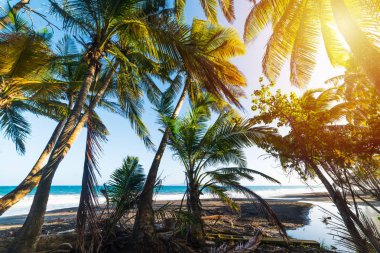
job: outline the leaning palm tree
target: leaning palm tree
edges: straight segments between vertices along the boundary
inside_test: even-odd
[[[323,41],[328,56],[333,66],[345,66],[352,52],[354,57],[362,67],[376,88],[380,91],[380,67],[379,28],[380,24],[378,14],[380,10],[380,6],[376,0],[360,1],[343,0],[301,1],[277,0],[264,0],[256,2],[246,20],[245,29],[245,41],[249,42],[256,38],[267,25],[271,25],[272,31],[263,60],[263,72],[270,80],[275,81],[289,56],[290,60],[291,80],[292,84],[299,86],[306,85],[309,81],[316,63],[316,56],[321,42]]]
[[[108,110],[113,113],[117,113],[127,118],[135,132],[143,141],[148,148],[153,148],[148,131],[141,119],[141,115],[143,111],[143,97],[145,94],[149,101],[153,103],[161,93],[155,83],[152,79],[152,75],[163,79],[167,78],[165,71],[162,73],[155,71],[151,61],[143,54],[135,52],[125,55],[129,58],[128,66],[120,62],[124,67],[119,69],[116,73],[117,78],[113,78],[108,88],[99,102],[98,106]],[[90,109],[87,124],[87,133],[84,165],[83,169],[82,188],[77,217],[78,246],[84,252],[86,248],[86,233],[92,233],[92,240],[97,243],[90,244],[90,247],[100,246],[99,241],[101,235],[99,230],[96,209],[98,208],[97,193],[96,189],[97,185],[97,173],[100,173],[97,163],[97,158],[101,153],[102,149],[102,145],[106,140],[107,129],[100,124],[99,117],[91,107]],[[111,77],[113,71],[109,69],[99,80],[100,83],[104,82]],[[125,72],[130,66],[135,66],[129,72]],[[95,98],[90,95],[88,104]],[[111,100],[117,98],[118,104]],[[96,96],[96,91],[91,93]],[[115,213],[116,216],[120,214]],[[128,164],[130,163],[128,158]]]
[[[51,185],[54,175],[60,163],[64,158],[72,145],[66,145],[76,138],[77,129],[83,128],[89,116],[89,112],[93,111],[103,96],[116,70],[126,65],[119,65],[119,61],[124,62],[128,67],[128,58],[125,53],[141,52],[150,59],[158,59],[157,40],[158,33],[150,33],[149,26],[158,27],[157,22],[151,22],[151,15],[160,15],[165,9],[165,1],[150,1],[146,0],[136,1],[116,1],[112,0],[80,1],[64,1],[62,6],[55,1],[50,1],[52,12],[63,19],[64,27],[82,36],[81,41],[85,51],[84,60],[87,64],[84,78],[80,87],[78,95],[56,144],[44,169],[27,219],[11,247],[13,252],[27,252],[34,251],[40,234]],[[97,82],[94,82],[101,68],[109,67],[109,77],[101,84],[86,110],[86,103],[89,92]],[[117,43],[122,41],[130,47],[127,51],[121,50],[117,47]]]
[[[219,115],[215,122],[209,125],[210,118],[209,105],[206,101],[193,106],[191,111],[184,118],[168,121],[170,132],[169,145],[173,152],[173,156],[181,162],[185,171],[187,187],[186,193],[187,208],[189,213],[192,217],[192,221],[188,228],[187,239],[189,243],[196,247],[201,247],[204,243],[205,238],[203,229],[202,214],[202,204],[199,197],[206,191],[218,197],[226,204],[236,211],[240,208],[236,203],[229,195],[229,191],[241,193],[250,199],[257,199],[260,207],[281,230],[281,232],[285,234],[284,228],[275,215],[266,201],[249,189],[240,184],[240,179],[245,179],[251,181],[255,180],[253,175],[259,175],[272,182],[279,183],[278,181],[267,175],[252,169],[247,168],[246,159],[243,149],[251,146],[258,142],[261,142],[274,133],[270,128],[260,127],[254,127],[247,121],[240,119],[236,114],[229,112],[223,113]],[[227,166],[217,169],[210,169],[217,166]]]
[[[8,39],[4,41],[8,46],[1,47],[0,55],[7,56],[8,64],[0,65],[3,67],[10,66],[10,72],[13,75],[6,74],[2,76],[8,84],[9,90],[18,91],[18,96],[13,96],[11,101],[8,101],[6,108],[10,109],[15,108],[23,111],[40,112],[45,112],[45,116],[58,121],[58,123],[51,137],[31,170],[21,183],[14,189],[0,199],[0,215],[1,215],[25,196],[37,186],[41,176],[42,169],[57,140],[66,121],[68,111],[72,108],[72,104],[78,90],[78,86],[83,75],[83,66],[80,62],[79,52],[77,51],[72,39],[67,36],[62,39],[58,44],[56,52],[53,54],[46,44],[46,38],[41,41],[29,39],[22,39],[10,42],[9,40],[18,33],[13,33]],[[32,75],[28,74],[25,76],[22,71],[35,65],[39,70]],[[44,55],[40,48],[48,49],[49,55]],[[7,101],[6,97],[2,96],[0,101]],[[31,36],[24,32],[22,36]],[[36,57],[44,59],[36,61]],[[16,50],[18,54],[11,53]],[[45,43],[39,46],[37,43]]]
[[[177,28],[173,27],[171,30],[170,43],[174,43],[179,53],[179,60],[177,68],[178,77],[175,82],[180,89],[172,89],[172,95],[179,93],[179,97],[171,116],[173,119],[177,117],[187,96],[192,100],[199,94],[206,91],[214,96],[217,102],[214,109],[226,109],[228,104],[242,107],[237,99],[243,95],[242,88],[246,84],[246,80],[240,71],[230,61],[231,58],[245,53],[245,48],[238,35],[234,29],[211,25],[208,21],[194,20],[191,29],[184,25]],[[166,147],[170,129],[166,128],[148,173],[146,182],[139,202],[138,209],[133,231],[134,237],[139,244],[144,244],[148,252],[152,249],[147,244],[155,237],[153,203],[154,186],[157,178],[159,166]],[[144,250],[140,246],[139,250]]]
[[[14,189],[0,199],[0,215],[4,214],[3,213],[27,194],[37,185],[41,174],[41,170],[49,155],[63,127],[69,109],[68,104],[61,100],[62,95],[64,95],[71,83],[66,80],[58,80],[57,77],[58,72],[51,67],[56,64],[63,66],[65,61],[73,61],[74,58],[69,51],[63,52],[54,52],[49,45],[51,36],[47,31],[40,32],[36,32],[31,29],[27,21],[20,15],[13,15],[11,21],[7,26],[0,36],[0,55],[4,59],[0,64],[1,91],[0,100],[1,130],[16,143],[16,148],[22,153],[25,151],[24,140],[29,131],[29,124],[22,115],[26,111],[38,115],[42,115],[59,122],[56,127],[50,139],[39,157],[29,173],[21,183]]]
[[[0,64],[0,115],[1,121],[0,130],[16,144],[16,148],[21,154],[25,153],[25,139],[29,132],[29,124],[23,116],[22,112],[28,111],[38,115],[50,116],[56,119],[60,118],[64,112],[60,111],[64,106],[58,99],[60,90],[64,89],[64,84],[58,85],[51,77],[51,73],[48,68],[50,63],[55,60],[55,56],[49,46],[49,39],[50,35],[46,32],[38,33],[29,29],[23,20],[17,20],[10,32],[5,32],[0,35],[0,56],[3,59]]]

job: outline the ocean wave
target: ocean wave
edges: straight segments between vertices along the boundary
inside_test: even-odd
[[[322,187],[314,187],[312,188],[304,186],[255,186],[251,187],[248,187],[264,198],[273,198],[290,194],[298,194],[316,192],[323,192],[326,190]],[[48,211],[58,209],[78,206],[80,198],[80,190],[73,194],[71,190],[69,194],[63,194],[64,191],[56,192],[53,191],[49,198],[47,209]],[[155,196],[155,200],[168,201],[181,200],[183,197],[185,186],[167,186],[160,193]],[[34,197],[34,194],[28,195],[2,215],[4,216],[24,215],[28,213]],[[245,198],[244,194],[239,194],[232,192],[228,192],[229,195],[234,198]],[[200,198],[205,199],[215,198],[215,196],[208,194],[203,194]],[[99,203],[105,203],[105,198],[100,195],[99,198]]]

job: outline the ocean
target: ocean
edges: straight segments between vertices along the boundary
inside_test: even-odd
[[[324,210],[328,210],[333,213],[338,213],[336,207],[330,202],[314,202],[308,202],[314,205],[311,209],[309,215],[309,223],[304,226],[291,230],[287,230],[288,235],[294,238],[298,239],[315,240],[321,243],[324,247],[329,248],[331,246],[343,252],[351,252],[341,245],[337,245],[337,239],[336,234],[323,220],[326,215]],[[80,196],[81,186],[52,186],[51,192],[47,208],[49,210],[72,207],[78,206]],[[299,186],[249,186],[249,188],[257,193],[264,198],[273,199],[290,194],[296,194],[318,192],[326,192],[323,186],[308,186],[303,185]],[[186,188],[185,186],[162,186],[159,192],[155,196],[155,200],[179,200],[182,198]],[[1,218],[9,216],[27,214],[33,200],[35,190],[5,213]],[[362,206],[362,211],[367,215],[372,218],[378,228],[380,229],[380,222],[378,218],[378,214],[374,211],[366,206]],[[0,186],[0,197],[12,190],[15,186]],[[245,196],[231,193],[233,197],[241,198]],[[213,196],[205,194],[202,198],[212,198]],[[99,194],[100,203],[105,199]]]
[[[47,210],[51,210],[78,206],[80,196],[81,186],[52,186],[48,204],[47,206]],[[289,194],[293,194],[317,192],[323,192],[326,190],[321,186],[314,186],[312,187],[303,185],[299,186],[280,186],[277,185],[273,186],[247,186],[252,190],[264,198],[273,198]],[[155,197],[156,200],[181,200],[186,188],[185,186],[162,186],[160,190]],[[35,190],[33,191],[2,215],[3,217],[8,216],[27,214],[29,211],[34,196]],[[11,191],[16,186],[0,186],[0,197]],[[244,196],[239,194],[231,193],[231,197],[244,198]],[[99,199],[100,203],[104,202],[104,197],[99,193]],[[205,193],[202,198],[212,198],[213,196]]]

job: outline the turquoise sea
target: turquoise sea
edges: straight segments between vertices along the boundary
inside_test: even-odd
[[[311,208],[309,215],[309,220],[306,225],[296,229],[287,231],[289,236],[299,239],[315,240],[319,242],[327,248],[335,248],[340,252],[351,252],[338,243],[336,234],[329,225],[322,221],[326,214],[324,210],[328,210],[333,213],[337,213],[335,206],[329,202],[310,202],[315,206]],[[80,196],[81,186],[52,186],[51,192],[47,209],[52,210],[61,208],[74,207],[78,205]],[[326,192],[322,186],[315,186],[311,187],[303,185],[299,186],[271,186],[249,186],[249,188],[265,198],[277,198],[285,195],[316,192]],[[177,200],[182,198],[185,191],[185,186],[162,186],[155,198],[157,200]],[[33,199],[35,190],[27,196],[4,214],[0,219],[0,223],[9,216],[27,214]],[[378,214],[366,206],[362,206],[362,211],[367,215],[372,218],[380,230],[380,223],[377,218]],[[0,197],[12,190],[15,186],[0,186]],[[213,196],[205,194],[202,198],[212,198]],[[232,197],[245,197],[238,195],[231,193]],[[100,194],[100,202],[104,201]]]
[[[78,205],[80,196],[81,186],[52,186],[47,209],[50,210],[61,208],[73,207]],[[298,186],[280,186],[276,185],[272,186],[249,186],[249,188],[265,198],[273,198],[289,194],[293,194],[325,191],[323,187],[316,186],[312,188],[304,185]],[[167,186],[163,185],[155,196],[156,200],[178,200],[182,198],[185,191],[185,186]],[[34,196],[35,191],[34,189],[31,193],[5,213],[3,216],[8,216],[24,214],[28,213],[31,204]],[[11,191],[16,186],[0,186],[0,197]],[[233,197],[243,198],[245,196],[231,193]],[[204,194],[202,198],[212,198],[212,195]],[[104,198],[99,194],[100,202],[104,201]]]

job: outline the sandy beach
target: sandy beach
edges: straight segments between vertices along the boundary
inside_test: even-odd
[[[321,208],[328,210],[336,210],[327,193],[322,192],[314,192],[316,193],[290,194],[267,199],[271,207],[285,227],[289,236],[296,239],[309,240],[313,243],[321,243],[326,251],[313,250],[309,252],[330,252],[325,249],[334,249],[336,242],[333,235],[329,234],[328,224],[323,222],[323,217],[326,217]],[[207,234],[223,234],[252,236],[257,229],[261,230],[263,235],[267,240],[281,238],[280,234],[275,226],[267,221],[264,214],[257,208],[253,202],[246,199],[235,199],[241,208],[239,213],[233,212],[220,201],[213,199],[203,199],[202,204],[206,211],[203,218],[206,225],[205,228]],[[42,228],[42,235],[53,236],[54,239],[45,239],[44,245],[52,243],[57,246],[69,240],[75,240],[76,207],[52,210],[48,212],[45,217],[45,222]],[[16,216],[0,217],[0,239],[4,241],[9,241],[16,235],[17,231],[22,225],[27,215],[14,215]],[[164,200],[154,201],[154,208],[158,209],[164,205],[170,204],[167,211],[180,207],[180,200],[174,200],[166,201]],[[273,251],[272,245],[266,245],[267,249],[260,246],[261,250],[256,252],[282,252],[281,248]],[[133,218],[127,223],[127,227],[132,227]],[[372,204],[379,206],[379,202],[373,201]],[[374,218],[377,218],[376,213],[372,213]],[[132,217],[135,211],[128,214]]]
[[[222,215],[226,218],[232,220],[237,225],[245,226],[243,224],[254,223],[269,235],[277,233],[275,229],[269,225],[262,213],[256,208],[255,204],[250,201],[243,199],[238,199],[237,202],[241,207],[241,214],[234,213],[219,200],[206,199],[201,201],[205,209],[209,210],[209,215]],[[312,204],[309,203],[299,202],[298,197],[303,195],[290,195],[275,199],[269,199],[268,201],[274,211],[287,228],[295,228],[300,227],[308,223],[308,215]],[[42,234],[50,234],[63,233],[74,229],[77,207],[53,210],[46,213],[44,225],[42,229]],[[15,215],[17,216],[0,217],[0,237],[12,237],[21,226],[26,218],[26,215]],[[180,204],[180,200],[175,200],[167,201],[161,200],[154,203],[156,209],[165,204],[170,203],[170,208],[177,208]],[[314,201],[317,195],[320,200],[328,201],[328,197],[322,197],[323,193],[317,193],[314,195],[310,195],[303,197],[302,201]]]

